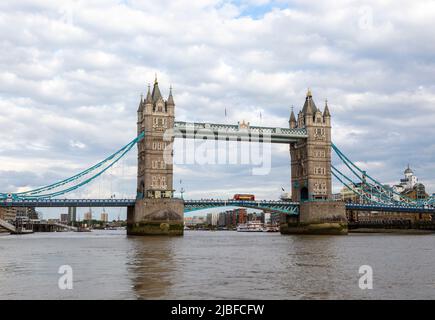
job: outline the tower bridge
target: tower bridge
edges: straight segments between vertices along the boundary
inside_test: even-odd
[[[381,184],[358,167],[331,142],[331,115],[327,101],[322,110],[316,106],[311,91],[308,91],[302,108],[297,115],[291,110],[288,128],[252,126],[244,122],[232,125],[213,123],[191,123],[175,121],[175,104],[171,89],[166,100],[162,96],[156,78],[152,91],[150,86],[145,99],[141,98],[137,112],[137,137],[129,143],[101,162],[71,177],[44,187],[17,193],[0,193],[0,206],[25,207],[127,207],[128,234],[135,235],[161,234],[172,235],[183,235],[184,212],[216,207],[233,206],[259,209],[282,214],[281,227],[281,234],[298,233],[347,234],[346,210],[363,211],[428,213],[435,214],[433,197],[422,202],[410,199]],[[180,139],[218,140],[284,144],[288,145],[291,158],[291,177],[289,177],[292,193],[291,201],[186,200],[174,197],[173,180],[173,143],[175,138]],[[138,149],[137,191],[135,199],[70,199],[61,197],[89,183],[103,174],[128,153],[136,144]],[[360,198],[361,203],[346,204],[332,199],[332,176]],[[346,175],[330,163],[332,150],[351,172],[352,176]]]
[[[288,128],[256,127],[244,122],[232,125],[201,123],[188,124],[184,122],[175,122],[175,104],[171,89],[167,100],[163,99],[156,78],[152,91],[149,86],[146,98],[139,103],[137,124],[138,134],[144,133],[144,139],[138,141],[138,186],[135,207],[128,210],[128,234],[183,234],[183,223],[184,201],[173,198],[173,161],[168,155],[172,153],[172,145],[175,138],[192,139],[206,139],[244,141],[268,143],[288,143],[291,156],[291,171],[292,201],[300,202],[298,220],[282,221],[281,226],[281,233],[310,233],[318,229],[322,233],[347,234],[347,229],[344,203],[332,201],[331,168],[331,115],[326,102],[323,111],[316,107],[310,90],[308,91],[303,108],[296,117],[292,109]]]

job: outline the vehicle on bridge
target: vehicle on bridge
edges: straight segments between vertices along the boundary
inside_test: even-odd
[[[236,194],[233,196],[233,200],[252,201],[255,201],[255,195],[249,194]]]

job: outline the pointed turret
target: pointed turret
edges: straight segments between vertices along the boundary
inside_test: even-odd
[[[325,109],[324,107],[323,117],[331,117],[331,116],[328,105],[328,101],[326,99],[325,102]]]
[[[295,128],[297,125],[296,119],[293,108],[292,106],[291,110],[290,121],[289,119],[290,128]]]
[[[152,103],[152,98],[150,90],[150,85],[148,85],[148,89],[147,94],[145,101],[145,104],[149,104]]]
[[[161,93],[159,89],[157,77],[156,75],[154,85],[152,93],[152,100],[154,103],[158,101],[160,99],[162,99],[162,97]]]
[[[306,97],[306,100],[303,107],[302,112],[305,114],[313,114],[318,110],[312,98],[312,94],[310,89],[308,89]]]
[[[172,86],[170,86],[170,90],[168,99],[167,101],[167,105],[173,106],[175,105],[172,93]]]
[[[138,109],[138,112],[142,112],[144,107],[143,104],[143,94],[141,94],[141,97]]]

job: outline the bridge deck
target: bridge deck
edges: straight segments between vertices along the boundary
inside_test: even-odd
[[[289,144],[308,137],[306,129],[275,128],[271,127],[265,127],[249,126],[245,128],[237,125],[218,124],[210,123],[190,123],[178,121],[174,123],[174,134],[176,138],[200,139],[204,139],[238,141],[242,141],[268,143],[276,143]]]
[[[4,201],[0,201],[0,206],[5,207],[38,207],[42,208],[47,207],[125,207],[134,206],[136,201],[135,199],[41,199],[39,200],[20,200]]]
[[[129,207],[135,205],[136,199],[42,199],[38,200],[22,200],[0,201],[0,207],[41,207],[39,208],[50,207]],[[230,200],[184,200],[186,211],[191,211],[217,207],[235,206],[239,207],[256,208],[262,210],[266,210],[294,214],[298,214],[299,203],[295,202],[266,200],[252,201]],[[419,207],[408,205],[389,205],[367,204],[360,204],[346,203],[346,210],[367,211],[398,212],[421,213],[428,213],[435,214],[435,208],[431,206]]]
[[[265,200],[255,201],[233,200],[185,200],[185,212],[199,210],[216,207],[223,207],[230,206],[250,208],[272,212],[289,214],[290,215],[297,215],[299,212],[299,204],[295,202],[281,201],[269,201]]]

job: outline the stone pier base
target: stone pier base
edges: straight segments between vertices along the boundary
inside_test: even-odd
[[[280,227],[281,234],[313,234],[336,235],[344,235],[348,234],[348,229],[345,206],[344,202],[332,201],[314,201],[312,202],[302,202],[300,205],[300,213],[298,218],[289,217],[283,220]]]
[[[136,201],[135,207],[129,207],[127,211],[127,235],[138,235],[142,236],[149,235],[167,235],[174,236],[183,235],[184,231],[184,201],[181,199],[141,199]]]

